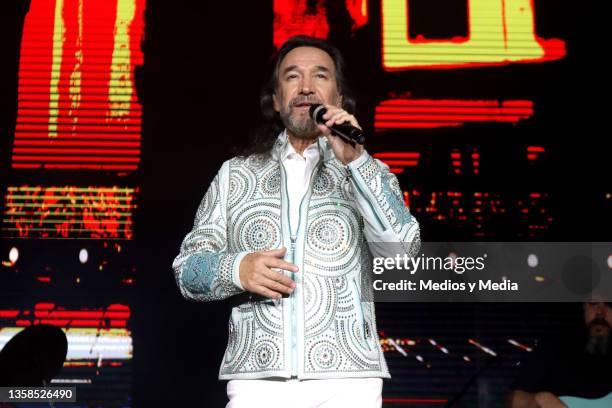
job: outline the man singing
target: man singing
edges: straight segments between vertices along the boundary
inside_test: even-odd
[[[279,131],[258,140],[251,154],[235,157],[223,163],[198,208],[193,229],[185,238],[172,267],[182,294],[189,299],[212,301],[243,294],[245,301],[232,309],[227,346],[218,378],[228,380],[228,407],[281,407],[285,406],[322,407],[381,407],[382,379],[390,376],[379,342],[371,293],[372,256],[379,256],[384,243],[393,243],[411,256],[420,249],[419,224],[405,206],[398,181],[385,164],[371,157],[361,145],[348,143],[331,133],[330,126],[347,123],[360,128],[343,72],[343,60],[338,50],[324,41],[299,35],[288,40],[279,50],[271,80],[261,99],[262,112]],[[317,124],[310,118],[309,109],[312,104],[323,104],[327,109],[323,124]]]

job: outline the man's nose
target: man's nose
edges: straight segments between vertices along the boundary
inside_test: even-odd
[[[305,76],[302,80],[300,85],[300,93],[305,94],[309,94],[313,93],[311,81],[309,77]]]
[[[605,311],[605,304],[603,303],[597,303],[595,306],[595,312],[597,316],[603,316]]]

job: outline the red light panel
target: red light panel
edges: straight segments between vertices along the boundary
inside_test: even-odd
[[[134,67],[144,61],[140,45],[143,33],[145,0],[119,0],[115,2],[100,0],[32,0],[24,25],[19,72],[18,113],[12,157],[12,167],[16,169],[55,169],[76,170],[81,169],[127,171],[137,170],[140,160],[141,106],[137,99],[134,83]]]
[[[9,186],[7,190],[2,228],[6,236],[21,238],[73,238],[106,239],[133,239],[132,214],[136,208],[135,199],[138,188],[116,187],[98,187],[54,186],[48,187],[23,185],[25,186]]]
[[[420,99],[392,99],[381,102],[377,107],[375,113],[375,130],[418,128],[435,128],[447,126],[461,126],[469,122],[504,122],[515,123],[527,119],[533,115],[533,102],[528,100],[510,100],[506,101],[486,100],[442,100]]]

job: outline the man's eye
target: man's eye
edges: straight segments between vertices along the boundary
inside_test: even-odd
[[[297,78],[297,74],[290,74],[285,78],[289,79],[293,79]]]
[[[316,78],[327,79],[327,75],[323,74],[317,74],[316,76],[318,77]]]

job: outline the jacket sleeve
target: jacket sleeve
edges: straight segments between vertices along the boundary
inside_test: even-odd
[[[420,249],[420,236],[419,223],[412,215],[404,203],[403,194],[396,176],[389,171],[389,167],[381,161],[373,158],[365,150],[359,158],[349,163],[346,167],[354,192],[355,200],[364,220],[364,234],[374,255],[392,257],[399,253],[405,253],[411,256],[416,256]]]
[[[188,299],[203,301],[221,300],[245,291],[241,285],[238,273],[241,260],[249,252],[228,252],[227,221],[227,199],[229,184],[229,162],[226,161],[221,168],[208,189],[198,208],[192,230],[185,237],[181,245],[179,254],[174,260],[172,265],[177,283],[183,296]]]

